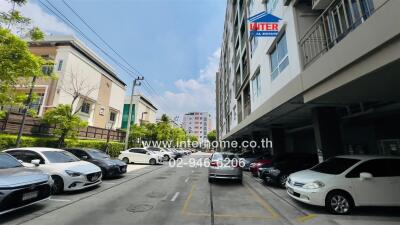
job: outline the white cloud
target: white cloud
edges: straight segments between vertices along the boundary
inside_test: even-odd
[[[215,76],[218,69],[220,54],[220,49],[217,49],[208,59],[208,63],[204,69],[200,70],[198,76],[192,79],[180,79],[175,81],[176,91],[168,91],[164,93],[162,97],[158,97],[152,96],[152,99],[155,100],[155,104],[162,102],[159,112],[160,114],[165,112],[162,110],[167,110],[172,117],[177,115],[182,116],[187,112],[194,111],[209,112],[215,119]],[[164,109],[165,107],[169,108]]]
[[[41,29],[48,34],[73,34],[73,30],[53,15],[49,14],[43,10],[40,6],[34,3],[28,2],[27,4],[21,7],[17,7],[17,11],[18,10],[26,17],[31,19],[34,26],[38,26]],[[7,11],[11,9],[11,5],[8,1],[4,0],[0,0],[0,7],[1,11]]]

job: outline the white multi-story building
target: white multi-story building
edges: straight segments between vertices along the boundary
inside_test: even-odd
[[[37,110],[38,116],[42,116],[45,111],[60,104],[72,104],[73,110],[78,112],[77,114],[91,126],[103,128],[120,128],[126,88],[125,84],[117,75],[112,68],[82,42],[72,36],[48,36],[43,39],[45,40],[29,42],[30,51],[34,54],[55,61],[54,72],[56,75],[56,79],[50,79],[42,78],[37,80],[33,90],[39,97],[31,106]],[[30,90],[26,87],[22,86],[16,90],[27,92]],[[77,99],[73,101],[75,93],[79,93]]]
[[[400,154],[400,134],[394,130],[399,123],[400,93],[397,88],[400,84],[400,77],[396,76],[400,63],[400,39],[400,1],[394,0],[229,0],[227,5],[219,71],[216,76],[217,124],[218,139],[235,140],[269,138],[273,140],[273,152],[309,151],[317,153],[326,158],[333,155],[347,153]],[[276,37],[250,37],[248,18],[264,11],[280,18],[280,29]]]
[[[211,115],[207,112],[189,112],[191,113],[187,113],[183,116],[182,127],[187,133],[192,134],[197,136],[200,142],[203,142],[207,140],[207,134],[211,131],[212,127],[211,120]]]

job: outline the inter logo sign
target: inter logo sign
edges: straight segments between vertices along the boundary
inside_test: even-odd
[[[266,12],[262,12],[260,13],[255,15],[249,18],[248,17],[249,25],[250,36],[263,37],[275,37],[278,35],[279,29],[279,22],[281,19],[273,15]]]

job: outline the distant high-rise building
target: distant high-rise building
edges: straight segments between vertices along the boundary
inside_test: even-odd
[[[206,141],[207,139],[207,135],[211,130],[212,126],[211,121],[211,117],[210,113],[206,112],[191,112],[187,113],[183,116],[182,127],[184,129],[190,134],[194,134],[198,137],[200,142]]]

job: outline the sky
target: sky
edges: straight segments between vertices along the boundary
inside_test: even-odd
[[[215,74],[218,68],[226,4],[226,0],[79,0],[64,0],[111,46],[144,76],[151,88],[143,85],[135,89],[136,93],[140,93],[151,99],[159,109],[159,115],[165,112],[172,117],[178,116],[182,117],[185,112],[198,111],[209,112],[215,117]],[[27,4],[19,9],[24,15],[32,19],[33,23],[42,29],[47,35],[68,34],[73,34],[84,42],[114,68],[118,75],[128,86],[126,95],[129,95],[132,84],[132,77],[114,63],[91,44],[50,12],[40,2],[47,4],[50,2],[93,41],[120,62],[123,62],[97,38],[67,7],[62,0],[29,0]],[[10,7],[6,0],[0,0],[0,10],[2,11]]]

